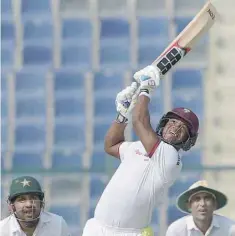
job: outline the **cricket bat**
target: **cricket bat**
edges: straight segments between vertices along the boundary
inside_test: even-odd
[[[151,65],[157,66],[160,71],[163,76],[178,62],[187,54],[190,52],[193,47],[208,30],[212,27],[219,15],[215,8],[209,0],[193,19],[165,50],[163,52]]]

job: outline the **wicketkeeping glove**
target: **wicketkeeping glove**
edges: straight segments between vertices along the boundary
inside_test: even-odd
[[[151,95],[159,85],[160,83],[160,73],[156,66],[150,65],[139,71],[134,74],[134,78],[140,85],[140,95],[144,95],[149,97],[150,99],[151,97]]]
[[[128,123],[131,113],[137,101],[137,97],[139,93],[138,86],[139,85],[135,82],[132,82],[131,86],[129,86],[117,94],[116,101],[115,100],[116,105],[116,109],[118,113],[117,119],[115,120],[119,123]]]

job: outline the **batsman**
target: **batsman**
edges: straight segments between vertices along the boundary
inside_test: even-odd
[[[179,154],[180,149],[187,151],[195,145],[198,136],[199,122],[198,118],[190,109],[184,108],[175,108],[162,116],[155,130],[151,127],[149,110],[148,106],[151,100],[152,95],[156,90],[160,83],[160,73],[156,66],[150,65],[134,74],[135,82],[117,94],[116,101],[117,118],[111,125],[106,135],[104,146],[105,150],[108,154],[120,159],[121,163],[106,187],[95,209],[94,218],[87,221],[82,236],[153,236],[150,226],[153,211],[162,201],[165,192],[174,182],[179,177],[182,166],[181,158]],[[133,142],[126,141],[124,135],[125,129],[129,121],[132,114],[132,123],[135,133],[139,137],[139,141]]]

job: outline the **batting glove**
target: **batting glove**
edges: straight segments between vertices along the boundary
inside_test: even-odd
[[[117,94],[116,101],[115,100],[116,105],[116,109],[118,113],[118,115],[116,121],[119,123],[128,123],[128,121],[129,119],[133,109],[137,101],[137,97],[139,93],[138,86],[139,85],[135,82],[132,83],[132,84]]]
[[[160,73],[156,66],[150,65],[139,71],[134,74],[134,78],[140,85],[140,95],[144,95],[150,98],[151,98],[151,95],[159,85],[160,83]]]

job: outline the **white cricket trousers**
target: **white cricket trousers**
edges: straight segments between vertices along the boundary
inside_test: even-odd
[[[106,226],[104,225],[94,218],[90,218],[92,219],[88,220],[84,228],[82,236],[141,236],[141,230],[137,229],[127,229],[112,227]]]

